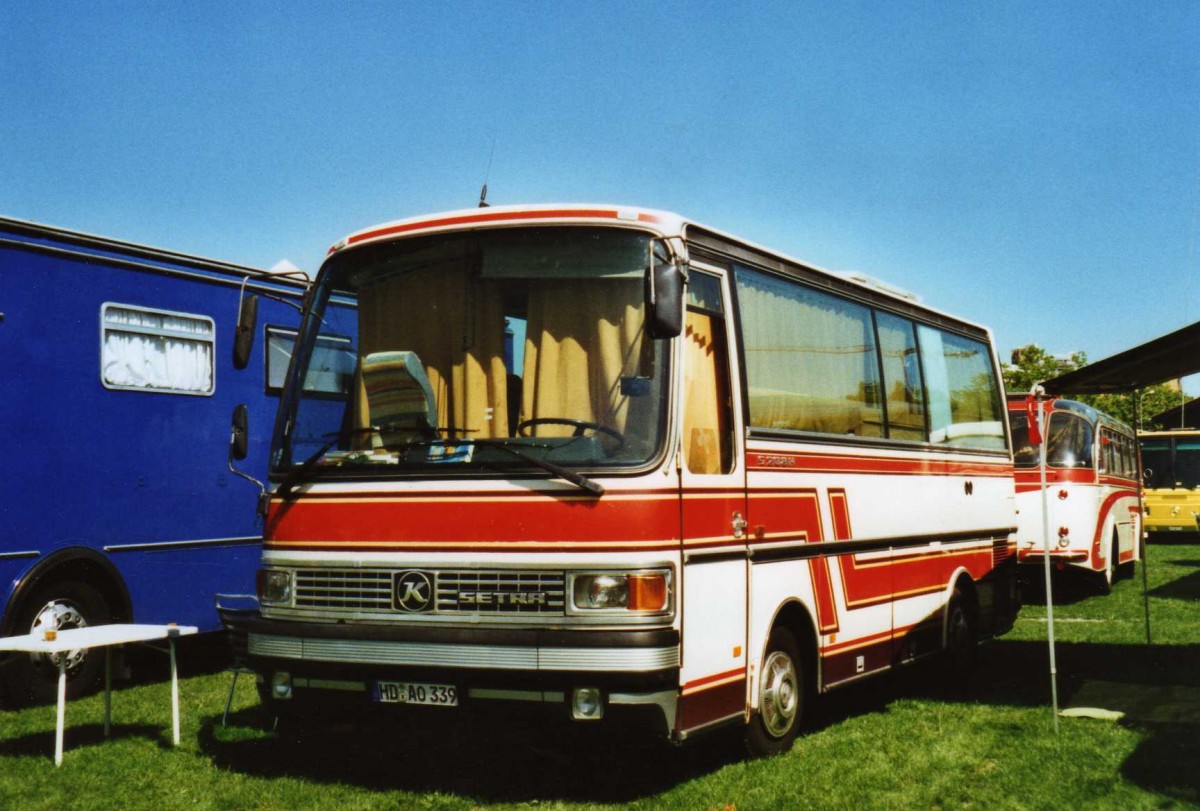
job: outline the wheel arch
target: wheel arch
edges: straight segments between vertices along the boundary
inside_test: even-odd
[[[112,613],[112,619],[117,622],[133,620],[132,603],[127,586],[118,569],[108,558],[92,549],[80,547],[68,547],[47,555],[20,578],[13,589],[5,610],[0,629],[4,635],[12,635],[15,617],[23,603],[44,584],[59,581],[74,581],[84,583],[96,590],[105,600]]]
[[[800,600],[792,599],[785,602],[778,607],[763,639],[763,650],[759,651],[758,659],[761,664],[770,636],[770,632],[780,626],[787,628],[791,633],[797,644],[808,679],[804,682],[813,690],[821,691],[819,660],[819,637],[809,609]],[[752,705],[757,706],[758,701],[756,685]]]
[[[943,647],[947,646],[951,605],[956,592],[962,596],[968,615],[978,629],[980,617],[980,603],[977,583],[966,569],[960,568],[949,581],[943,609],[942,636]]]

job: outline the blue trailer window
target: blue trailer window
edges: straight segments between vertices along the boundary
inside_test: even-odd
[[[104,303],[101,314],[101,367],[103,384],[110,389],[201,395],[211,395],[215,389],[214,359],[215,325],[212,319],[204,316],[148,309],[129,305]]]

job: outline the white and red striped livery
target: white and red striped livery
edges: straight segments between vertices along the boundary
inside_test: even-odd
[[[674,741],[723,723],[745,724],[751,751],[765,754],[791,745],[806,697],[948,648],[965,658],[976,639],[1007,631],[1016,615],[1013,464],[995,353],[987,330],[922,306],[915,299],[813,267],[664,212],[608,206],[486,207],[402,221],[360,231],[333,247],[310,298],[279,416],[260,586],[261,616],[249,624],[249,649],[275,711],[332,704],[384,711],[389,702],[452,706],[496,700],[560,704],[578,720],[642,710],[655,713]],[[318,336],[331,333],[354,337],[357,350],[345,369],[350,394],[340,402],[308,392]],[[337,325],[329,300],[357,302],[357,323]]]
[[[1138,448],[1133,429],[1109,415],[1081,402],[1057,398],[1042,400],[1041,407],[1045,421],[1045,493],[1043,498],[1041,449],[1029,441],[1029,422],[1037,407],[1030,397],[1009,395],[1008,408],[1014,444],[1018,521],[1018,561],[1023,564],[1043,566],[1046,555],[1045,530],[1049,530],[1049,558],[1058,571],[1073,567],[1098,574],[1101,589],[1108,593],[1116,576],[1141,558],[1142,514],[1138,466]],[[1048,521],[1043,522],[1043,502],[1047,505]]]

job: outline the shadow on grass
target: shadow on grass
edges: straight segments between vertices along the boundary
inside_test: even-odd
[[[1200,570],[1159,586],[1149,591],[1150,596],[1169,599],[1193,601],[1200,600]]]
[[[258,708],[231,715],[229,728],[221,728],[219,715],[205,722],[200,734],[200,748],[219,767],[262,778],[287,776],[315,782],[351,784],[375,790],[446,793],[483,803],[539,801],[617,803],[644,799],[724,767],[742,756],[740,737],[729,730],[714,733],[680,748],[656,739],[649,730],[620,726],[583,727],[539,712],[489,712],[485,715],[424,713],[337,723],[306,723],[293,735],[270,733]]]
[[[154,741],[163,749],[173,748],[169,725],[165,732],[163,726],[139,724],[112,724],[109,737],[105,737],[103,724],[89,724],[74,726],[70,725],[70,707],[67,712],[67,723],[64,730],[64,752],[68,753],[73,750],[102,744],[106,742],[123,738],[138,737]],[[53,729],[45,732],[39,732],[0,741],[0,756],[44,756],[52,762],[55,748],[55,733]]]
[[[725,729],[676,748],[658,740],[650,729],[623,725],[589,727],[568,722],[556,714],[520,708],[478,715],[446,713],[438,710],[362,720],[303,724],[293,736],[273,733],[261,709],[251,708],[231,715],[229,728],[221,728],[219,714],[206,719],[200,734],[200,750],[219,767],[262,778],[290,777],[320,783],[346,783],[381,791],[438,792],[479,802],[632,802],[651,798],[687,781],[713,773],[744,758],[739,729]],[[823,696],[813,706],[807,725],[811,733],[862,715],[883,711],[899,698],[1026,707],[1051,707],[1046,643],[1001,639],[982,646],[974,677],[954,684],[945,677],[944,663],[935,658]],[[1200,645],[1186,647],[1068,643],[1057,645],[1059,704],[1064,705],[1086,681],[1099,680],[1151,685],[1171,684],[1200,686]],[[1200,796],[1200,774],[1194,769],[1200,731],[1141,725],[1147,736],[1122,769],[1126,778],[1149,790],[1192,801]]]
[[[1045,706],[1047,715],[1052,711],[1047,643],[1001,639],[983,646],[975,678],[969,683],[952,688],[938,687],[924,664],[896,672],[884,702],[900,696],[1016,706]],[[1200,645],[1174,646],[1125,645],[1097,643],[1060,643],[1056,646],[1059,704],[1063,708],[1087,681],[1103,681],[1150,687],[1169,685],[1200,687]],[[1132,721],[1120,723],[1141,732],[1145,737],[1121,767],[1123,777],[1145,789],[1191,803],[1200,802],[1200,771],[1194,767],[1200,760],[1200,726]]]

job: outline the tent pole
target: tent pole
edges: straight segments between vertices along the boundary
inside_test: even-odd
[[[1147,647],[1152,644],[1150,615],[1148,597],[1148,570],[1145,538],[1144,517],[1143,513],[1143,519],[1138,522],[1139,530],[1138,536],[1135,541],[1140,547],[1141,567],[1142,573],[1144,615]],[[1133,416],[1135,431],[1135,437],[1141,430],[1139,413],[1140,395],[1140,390],[1136,388],[1133,392]],[[1139,507],[1143,508],[1141,494],[1144,481],[1142,470],[1140,450],[1139,444],[1137,458],[1137,467],[1139,498]]]
[[[1045,391],[1040,385],[1034,387],[1033,393],[1035,397],[1037,408],[1037,418],[1041,427],[1040,462],[1039,468],[1040,473],[1043,541],[1043,552],[1049,656],[1049,669],[1052,703],[1054,733],[1058,733],[1059,729],[1055,635],[1050,557],[1050,527],[1048,507],[1047,474],[1046,470],[1049,420],[1043,405],[1045,401]]]

